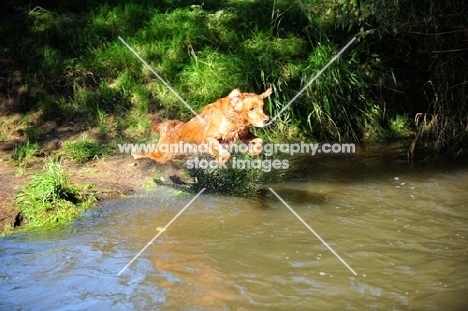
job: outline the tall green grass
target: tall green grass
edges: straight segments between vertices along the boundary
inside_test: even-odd
[[[28,105],[21,106],[24,112],[39,109],[46,120],[53,119],[59,122],[83,122],[90,127],[99,127],[106,136],[121,139],[140,139],[150,131],[140,129],[143,123],[135,121],[146,117],[148,113],[156,113],[168,118],[190,119],[192,114],[117,38],[122,36],[196,111],[239,86],[244,91],[260,93],[272,84],[275,91],[264,107],[270,116],[276,115],[284,106],[336,53],[353,36],[358,36],[358,42],[318,78],[315,83],[286,110],[272,127],[256,131],[258,135],[270,139],[292,140],[302,137],[317,140],[363,140],[365,132],[377,139],[384,139],[395,134],[395,119],[408,116],[400,131],[418,131],[418,140],[436,140],[441,149],[462,155],[466,150],[466,93],[464,89],[467,73],[464,63],[466,25],[459,22],[467,11],[458,6],[456,1],[357,1],[243,1],[239,0],[194,2],[184,1],[118,1],[110,3],[88,0],[80,3],[44,1],[40,8],[25,2],[20,5],[8,3],[17,18],[6,21],[0,30],[6,48],[2,55],[8,69],[20,71]],[[423,115],[438,121],[423,125],[413,118]],[[115,117],[115,124],[105,123],[110,117]]]

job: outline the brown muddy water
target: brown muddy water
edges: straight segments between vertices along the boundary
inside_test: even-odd
[[[256,197],[225,197],[220,195],[202,194],[151,244],[119,275],[122,270],[155,236],[194,196],[161,187],[138,197],[103,203],[81,220],[66,228],[17,234],[0,239],[0,310],[340,310],[468,310],[468,164],[466,160],[408,164],[403,156],[381,156],[377,153],[351,158],[327,158],[299,157],[292,160],[287,182],[269,185],[356,273],[347,268],[279,199],[266,189]]]

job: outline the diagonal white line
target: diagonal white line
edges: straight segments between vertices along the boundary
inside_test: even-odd
[[[331,64],[356,40],[355,36],[354,38],[333,57],[326,66],[321,69],[300,91],[290,100],[288,104],[283,107],[277,114],[277,115],[270,119],[270,121],[266,124],[263,126],[267,126],[273,123],[296,99],[314,82]]]
[[[357,275],[357,273],[339,256],[322,238],[304,221],[287,203],[271,188],[268,189],[288,208],[305,226],[323,243],[340,261],[355,275]]]
[[[175,216],[172,219],[163,229],[161,229],[157,235],[153,237],[153,239],[149,242],[147,244],[138,254],[134,256],[132,260],[116,275],[120,276],[148,247],[158,238],[160,234],[166,230],[185,210],[189,207],[206,188],[203,188],[195,197],[191,199],[184,208]]]
[[[185,100],[180,96],[178,94],[175,90],[173,90],[169,84],[147,63],[143,59],[136,51],[132,48],[119,36],[119,40],[140,60],[160,81],[181,101],[193,114],[197,116],[202,123],[205,124],[205,122],[203,118],[195,111],[191,108]]]

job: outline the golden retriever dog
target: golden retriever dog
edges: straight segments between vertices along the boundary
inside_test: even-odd
[[[171,150],[170,146],[179,144],[206,145],[206,151],[217,159],[219,163],[225,164],[232,156],[222,145],[233,143],[239,140],[248,145],[250,154],[257,155],[261,152],[263,140],[250,133],[249,128],[254,127],[264,127],[270,118],[263,111],[264,99],[271,95],[272,91],[271,87],[260,95],[253,93],[241,93],[239,89],[232,90],[228,96],[219,99],[215,102],[204,107],[198,116],[185,123],[178,120],[170,120],[163,122],[156,117],[152,117],[152,130],[160,134],[160,139],[155,149],[151,152],[132,154],[135,159],[142,158],[150,158],[160,163],[166,162],[184,155],[180,150]]]

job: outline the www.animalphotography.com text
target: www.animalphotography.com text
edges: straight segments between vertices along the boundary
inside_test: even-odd
[[[289,159],[267,159],[275,155],[287,155],[292,156],[302,154],[308,154],[312,156],[320,154],[351,154],[356,152],[355,144],[351,143],[327,143],[323,144],[315,143],[309,143],[301,141],[297,143],[283,143],[279,144],[273,143],[268,143],[258,146],[241,143],[221,144],[220,147],[231,153],[243,154],[251,152],[253,148],[261,148],[261,152],[266,158],[243,159],[235,158],[226,163],[220,163],[215,159],[198,158],[197,156],[189,158],[186,162],[187,169],[197,168],[204,169],[225,169],[229,168],[240,169],[261,169],[266,172],[276,169],[285,169],[289,168]],[[126,143],[118,144],[119,151],[122,153],[129,153],[154,152],[154,151],[175,153],[183,155],[195,155],[208,153],[211,147],[210,144],[195,144],[180,142],[176,144],[163,144],[159,145],[153,144],[138,144]]]

